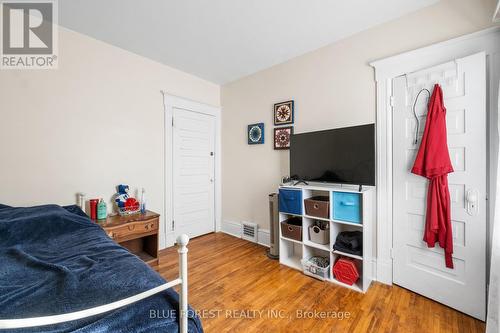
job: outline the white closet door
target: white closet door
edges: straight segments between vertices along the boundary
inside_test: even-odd
[[[486,141],[487,136],[486,121],[486,96],[485,53],[480,53],[417,72],[393,81],[394,104],[393,115],[393,272],[394,283],[482,320],[485,320],[486,270]],[[418,92],[423,88],[432,89],[436,80],[441,83],[447,115],[447,130],[449,151],[455,172],[448,175],[449,183],[454,250],[453,257],[454,269],[446,268],[443,249],[437,244],[435,248],[428,248],[423,240],[428,182],[422,177],[410,173],[425,125],[427,94],[421,93],[416,109],[420,120],[419,139],[418,144],[414,144],[416,123],[412,110],[412,105]],[[470,191],[477,194],[477,203],[468,210],[467,194]]]
[[[214,171],[215,131],[215,117],[185,109],[173,108],[173,211],[175,235],[186,234],[191,237],[195,237],[215,231],[214,183],[215,177]]]

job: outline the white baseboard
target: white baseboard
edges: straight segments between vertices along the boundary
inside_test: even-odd
[[[270,234],[269,230],[265,229],[259,229],[258,232],[258,244],[262,245],[263,246],[270,247]]]
[[[221,226],[221,231],[225,233],[236,237],[241,238],[241,223],[229,221],[222,221]]]
[[[242,238],[241,231],[242,227],[241,223],[232,221],[222,221],[221,226],[221,232],[228,234],[235,237]],[[257,237],[257,243],[264,246],[269,247],[270,245],[270,234],[269,230],[265,229],[260,229],[259,227]]]

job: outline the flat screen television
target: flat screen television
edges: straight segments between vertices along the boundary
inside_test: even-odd
[[[375,129],[374,124],[296,134],[291,135],[290,150],[290,175],[297,180],[334,183],[364,185],[375,185]]]

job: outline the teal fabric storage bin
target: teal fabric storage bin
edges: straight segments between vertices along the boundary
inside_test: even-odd
[[[283,213],[293,214],[298,215],[302,215],[302,190],[284,189],[279,189],[279,211]]]
[[[362,223],[361,212],[362,212],[361,201],[361,194],[356,193],[340,192],[333,192],[333,203],[332,207],[333,211],[332,213],[333,219],[341,221],[356,223]]]

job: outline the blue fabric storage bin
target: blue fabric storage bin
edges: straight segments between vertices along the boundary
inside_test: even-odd
[[[333,211],[332,215],[335,220],[345,221],[355,223],[361,223],[361,194],[356,193],[340,192],[333,192],[333,203],[332,207]]]
[[[279,189],[279,212],[286,213],[298,215],[302,215],[302,190],[284,189]]]

